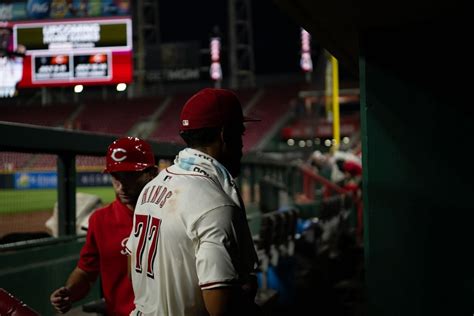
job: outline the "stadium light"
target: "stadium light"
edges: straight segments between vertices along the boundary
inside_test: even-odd
[[[210,74],[211,78],[215,81],[220,81],[222,78],[222,70],[220,62],[220,55],[221,45],[220,38],[218,37],[212,37],[210,40],[210,51],[211,59]]]
[[[311,48],[310,44],[311,36],[305,29],[301,28],[301,56],[300,63],[301,69],[305,72],[312,72],[313,70],[313,66],[311,56]]]
[[[127,85],[124,83],[119,83],[118,85],[117,83],[116,89],[118,92],[122,92],[126,90],[127,89]]]
[[[81,93],[83,90],[83,85],[75,85],[74,88],[74,92],[77,93]]]

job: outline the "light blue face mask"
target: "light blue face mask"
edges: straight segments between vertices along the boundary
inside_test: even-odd
[[[190,171],[191,169],[195,164],[195,158],[193,157],[187,157],[189,158],[181,159],[179,161],[179,167],[185,170]]]

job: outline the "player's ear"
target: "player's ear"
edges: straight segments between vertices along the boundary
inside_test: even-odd
[[[226,133],[225,135],[226,131],[226,127],[225,126],[220,129],[219,138],[220,142],[224,144],[225,142],[226,136],[225,138]]]
[[[154,165],[155,166],[152,166],[150,171],[152,176],[155,177],[156,177],[159,172],[158,166]]]
[[[159,169],[158,171],[158,166],[154,165],[155,166],[148,167],[144,172],[149,176],[152,178],[156,177],[157,173],[158,175]]]
[[[153,166],[152,168],[151,166],[150,173],[153,178],[157,176],[159,171],[158,168],[158,166]]]
[[[220,152],[223,153],[225,152],[227,147],[226,136],[226,127],[222,127],[220,130],[219,135],[219,139],[218,137],[219,143]]]

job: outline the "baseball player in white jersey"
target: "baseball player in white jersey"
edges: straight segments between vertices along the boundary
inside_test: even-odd
[[[135,211],[133,227],[127,245],[131,260],[130,264],[136,309],[130,315],[176,316],[193,315],[255,315],[257,311],[254,299],[257,288],[255,273],[257,257],[246,218],[245,210],[233,178],[239,174],[242,152],[242,136],[244,129],[243,122],[251,120],[243,117],[240,103],[235,94],[228,90],[207,88],[198,92],[187,101],[182,110],[180,134],[189,146],[179,153],[173,165],[165,169],[142,189]]]

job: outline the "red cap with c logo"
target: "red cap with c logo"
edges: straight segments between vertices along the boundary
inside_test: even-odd
[[[135,137],[125,137],[115,140],[108,148],[106,158],[106,167],[104,171],[108,173],[126,171],[141,171],[147,168],[155,165],[154,153],[150,145],[145,141]]]

